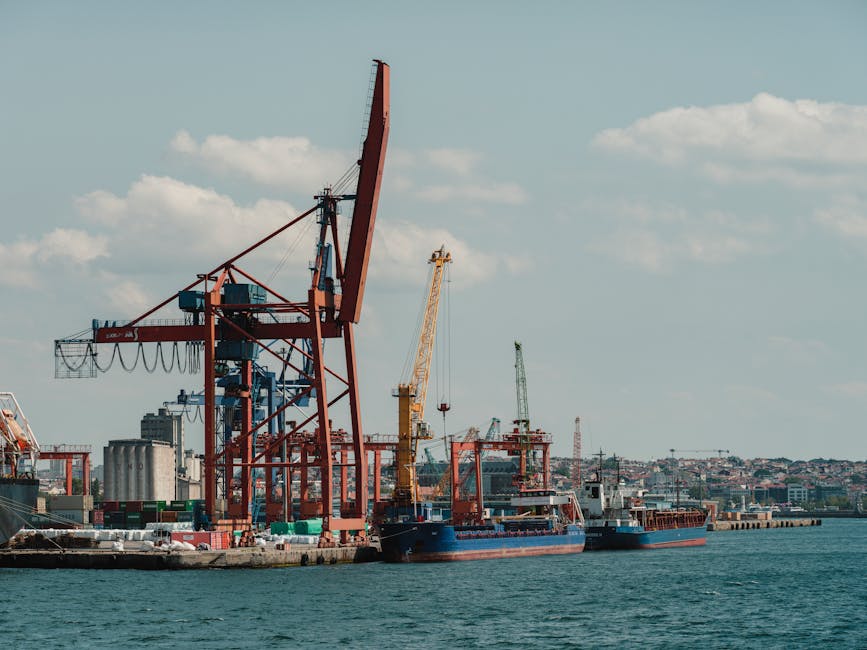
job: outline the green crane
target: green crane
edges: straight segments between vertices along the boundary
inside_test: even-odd
[[[523,359],[521,342],[514,341],[515,351],[516,384],[517,398],[517,419],[513,422],[517,425],[519,433],[526,434],[529,432],[530,428],[526,376]]]

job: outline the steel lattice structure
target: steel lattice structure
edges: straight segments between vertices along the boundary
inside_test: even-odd
[[[367,457],[361,423],[354,332],[360,318],[389,130],[389,66],[376,60],[365,137],[358,166],[356,194],[338,195],[324,189],[313,207],[191,283],[133,321],[124,324],[94,322],[92,338],[55,341],[55,358],[65,359],[64,349],[84,355],[84,365],[90,368],[99,344],[126,344],[184,342],[203,345],[205,455],[204,472],[206,510],[212,521],[223,519],[250,524],[253,491],[252,468],[292,467],[291,459],[282,457],[284,439],[295,445],[305,426],[314,426],[311,466],[318,469],[321,491],[317,504],[308,507],[309,514],[321,514],[326,538],[334,531],[363,530],[368,508]],[[318,215],[318,233],[311,282],[304,298],[293,301],[240,267],[239,262],[271,240],[313,215]],[[254,426],[251,393],[253,362],[261,354],[272,358],[282,370],[291,369],[305,379],[306,387]],[[239,370],[239,383],[230,390],[240,409],[239,427],[221,447],[216,443],[216,383],[219,367],[233,361]],[[285,411],[303,396],[315,397],[316,410],[310,417],[266,437],[263,429],[273,418],[286,418]],[[329,409],[342,400],[348,401],[350,443],[334,447]],[[354,501],[337,516],[332,516],[334,493],[347,494],[345,466],[354,466]],[[346,248],[339,237],[337,204],[344,200],[355,200]],[[188,317],[179,321],[148,321],[149,317],[175,300]],[[326,363],[323,341],[334,338],[343,341],[332,363]],[[300,368],[274,351],[274,343],[297,352],[303,360]],[[225,478],[221,496],[218,492],[218,467]],[[345,484],[335,487],[335,472],[339,468],[339,476]],[[236,471],[240,474],[239,485],[232,485]],[[336,455],[353,457],[335,463]],[[332,396],[328,385],[338,385]],[[332,369],[339,366],[345,369],[343,374]]]

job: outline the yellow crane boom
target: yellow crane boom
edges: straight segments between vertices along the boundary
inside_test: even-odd
[[[451,255],[443,247],[432,253],[428,263],[433,265],[424,314],[411,375],[408,382],[399,384],[397,389],[398,405],[398,445],[396,457],[397,469],[397,476],[393,499],[398,504],[409,504],[417,500],[417,485],[415,468],[418,440],[433,438],[430,428],[424,420],[424,410],[437,323],[437,318],[445,265],[451,262]]]

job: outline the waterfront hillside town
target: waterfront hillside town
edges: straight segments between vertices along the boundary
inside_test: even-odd
[[[743,459],[736,456],[725,456],[706,458],[671,457],[647,461],[602,457],[603,472],[612,477],[617,473],[626,484],[647,488],[652,491],[678,489],[692,498],[715,499],[724,507],[744,502],[765,505],[776,505],[791,509],[861,510],[867,501],[867,461],[831,459],[793,460],[784,457]],[[552,462],[555,484],[559,487],[571,487],[572,458],[553,458]],[[600,461],[598,456],[581,460],[581,473],[584,478],[597,471]]]

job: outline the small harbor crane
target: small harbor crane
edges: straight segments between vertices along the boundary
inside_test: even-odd
[[[446,267],[452,260],[450,253],[443,246],[433,252],[427,263],[432,265],[424,312],[413,365],[409,379],[399,384],[394,394],[398,397],[398,445],[396,457],[396,482],[392,500],[398,508],[412,506],[417,500],[417,486],[415,465],[419,440],[428,440],[433,437],[430,426],[424,419],[425,404],[434,344],[442,285]],[[443,399],[439,409],[445,413],[447,403]]]

